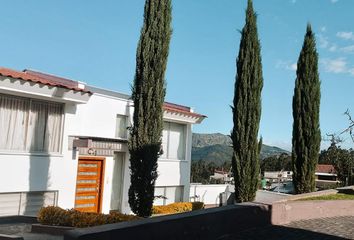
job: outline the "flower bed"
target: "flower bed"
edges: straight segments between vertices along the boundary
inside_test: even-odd
[[[113,212],[111,214],[107,214],[91,213],[81,212],[73,209],[69,210],[65,210],[59,207],[49,206],[51,207],[45,207],[40,210],[38,216],[38,222],[45,225],[60,226],[77,227],[79,228],[95,226],[99,225],[129,221],[140,219],[139,217],[133,215],[129,215]]]
[[[169,205],[157,206],[153,206],[153,214],[172,214],[186,212],[195,210],[204,209],[204,203],[202,202],[176,202],[178,203],[167,204]]]

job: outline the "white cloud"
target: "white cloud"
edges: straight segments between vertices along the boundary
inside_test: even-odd
[[[347,73],[353,76],[354,76],[354,67],[348,67],[348,64],[346,59],[342,57],[338,57],[340,58],[332,59],[324,59],[320,62],[322,63],[324,67],[326,72],[334,73],[338,74],[343,73]]]
[[[345,47],[340,48],[340,52],[341,51],[345,53],[354,53],[354,45],[350,45]]]
[[[329,51],[334,52],[337,50],[337,45],[336,44],[332,44],[329,48]]]
[[[354,67],[349,69],[348,68],[348,73],[353,76],[354,76]]]
[[[320,29],[321,32],[326,32],[327,28],[326,30],[326,26],[322,26]]]
[[[339,1],[340,0],[331,0],[331,3],[335,3]]]
[[[347,63],[345,59],[346,58],[339,57],[341,58],[333,59],[323,59],[322,62],[324,65],[325,69],[327,72],[336,73],[343,73],[347,72]]]
[[[318,34],[319,43],[319,47],[322,48],[327,48],[329,46],[329,42],[327,37],[323,36],[322,34]]]
[[[297,69],[297,63],[294,63],[290,65],[290,69],[294,71],[298,70]]]
[[[354,36],[353,32],[337,32],[336,36],[345,40],[354,40]]]
[[[298,70],[297,69],[297,62],[293,63],[290,61],[288,61],[278,60],[276,64],[276,68],[281,69],[289,70],[294,71]]]
[[[337,49],[338,48],[336,44],[332,43],[327,39],[329,38],[321,34],[318,34],[319,46],[321,48],[327,49],[331,52],[335,52]]]
[[[291,0],[291,3],[295,4],[297,0]]]

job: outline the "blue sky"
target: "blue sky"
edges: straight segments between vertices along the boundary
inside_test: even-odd
[[[144,0],[107,0],[103,1],[85,0],[70,1],[66,0],[56,1],[38,0],[34,1],[22,0],[2,0],[2,7],[0,51],[1,55],[0,65],[19,70],[26,68],[34,69],[85,82],[89,84],[130,94],[130,85],[133,80],[135,68],[135,53],[142,23]],[[322,97],[321,102],[321,126],[322,134],[339,132],[347,126],[348,122],[343,113],[348,107],[354,113],[354,16],[352,12],[354,8],[354,0],[254,0],[254,6],[258,14],[259,35],[262,47],[264,86],[262,95],[263,105],[260,131],[265,143],[290,149],[292,128],[292,111],[291,107],[295,76],[295,66],[302,44],[307,22],[311,23],[316,34],[318,47]],[[243,28],[246,0],[173,0],[173,32],[166,78],[167,82],[167,101],[192,106],[196,111],[209,116],[202,124],[194,127],[194,132],[207,133],[218,132],[228,134],[232,127],[232,114],[229,106],[232,102],[235,73],[235,61],[238,51],[240,36],[239,30]],[[348,136],[344,135],[345,146],[353,146]]]

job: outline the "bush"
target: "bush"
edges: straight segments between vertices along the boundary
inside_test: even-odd
[[[113,212],[111,214],[107,214],[91,213],[81,212],[73,209],[69,210],[65,210],[58,207],[49,206],[51,207],[45,207],[40,209],[38,216],[38,221],[42,224],[46,225],[63,226],[78,227],[78,228],[95,226],[100,225],[128,221],[140,219],[139,217],[133,215],[129,215]]]
[[[162,206],[153,206],[153,214],[172,214],[185,212],[197,210],[202,209],[204,209],[204,203],[202,202],[176,202],[178,203],[174,203]]]
[[[192,202],[192,211],[197,210],[204,209],[205,205],[203,202]]]

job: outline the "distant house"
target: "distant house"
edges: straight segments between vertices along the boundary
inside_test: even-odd
[[[321,188],[328,186],[334,185],[338,183],[339,183],[337,173],[334,166],[329,164],[318,164],[316,167],[315,175],[316,179],[316,187]]]
[[[231,172],[231,171],[218,170],[214,170],[214,173],[211,177],[210,175],[210,180],[215,180],[220,182],[221,183],[230,183],[233,179]]]
[[[265,171],[264,173],[264,177],[266,180],[270,180],[270,181],[274,180],[278,180],[280,179],[281,181],[286,180],[292,179],[292,171]]]
[[[0,159],[1,163],[0,174],[0,215],[34,215],[42,205],[57,205],[63,208],[74,208],[83,211],[108,213],[111,209],[126,213],[130,212],[128,201],[128,191],[130,183],[129,156],[127,145],[128,133],[127,129],[132,123],[132,116],[134,109],[130,96],[116,92],[88,86],[83,83],[51,75],[29,70],[19,71],[4,68],[0,68]],[[157,205],[189,200],[192,129],[192,125],[201,123],[206,116],[193,112],[191,108],[166,102],[163,107],[164,113],[164,127],[162,141],[163,153],[158,162],[158,176],[154,195],[163,197],[154,201]]]
[[[317,180],[322,180],[337,181],[337,173],[334,166],[333,165],[325,164],[318,164],[316,167],[315,175]]]

